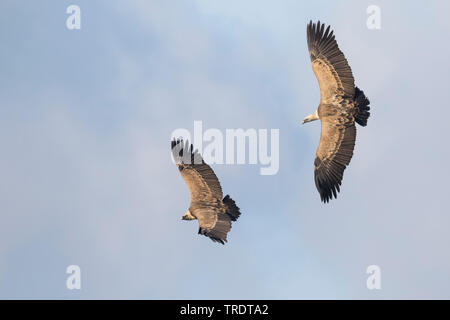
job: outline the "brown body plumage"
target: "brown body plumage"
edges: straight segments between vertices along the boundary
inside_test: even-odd
[[[307,34],[308,48],[313,70],[319,82],[321,97],[317,112],[307,117],[303,123],[319,119],[321,120],[321,136],[314,163],[315,167],[315,183],[323,202],[327,202],[334,197],[337,197],[343,177],[343,172],[352,159],[356,136],[355,122],[363,126],[367,125],[367,120],[370,114],[369,102],[362,91],[355,87],[352,72],[344,55],[339,48],[332,31],[319,21],[317,24],[311,21],[307,28]]]
[[[232,221],[236,221],[240,215],[240,212],[234,201],[228,195],[223,198],[222,189],[218,179],[211,167],[204,162],[197,150],[193,151],[193,147],[187,140],[184,144],[182,140],[173,140],[171,143],[172,152],[174,159],[183,179],[186,183],[189,190],[191,201],[189,209],[182,218],[184,220],[192,220],[197,219],[199,224],[199,229],[198,233],[206,236],[215,242],[223,244],[227,241],[227,234],[230,230]]]

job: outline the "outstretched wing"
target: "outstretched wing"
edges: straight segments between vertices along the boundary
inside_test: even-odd
[[[231,218],[228,214],[220,212],[207,208],[202,209],[196,209],[196,216],[198,220],[199,224],[199,229],[198,233],[209,237],[212,241],[217,242],[224,244],[227,240],[227,234],[231,229]]]
[[[206,164],[197,150],[193,151],[193,146],[189,144],[189,140],[184,144],[182,140],[174,140],[171,143],[172,152],[174,159],[181,174],[189,189],[191,200],[191,206],[211,206],[217,203],[217,200],[222,200],[223,195],[219,180],[209,165]]]
[[[315,168],[314,176],[317,189],[323,202],[327,202],[331,199],[337,197],[343,177],[344,170],[349,163],[352,157],[356,138],[356,128],[353,121],[349,121],[346,123],[339,123],[336,118],[330,117],[331,118],[321,119],[322,128],[320,142],[316,153],[316,157],[314,162]]]
[[[319,20],[317,24],[310,21],[307,27],[307,36],[308,48],[313,70],[318,80],[320,88],[322,104],[332,103],[335,96],[342,96],[353,97],[355,89],[352,72],[344,55],[340,50],[338,46],[332,31],[330,33],[330,25],[325,30],[325,24],[321,24]]]

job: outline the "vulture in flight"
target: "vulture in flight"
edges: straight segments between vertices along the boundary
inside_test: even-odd
[[[321,120],[321,136],[314,163],[315,168],[314,177],[316,187],[320,194],[321,200],[326,204],[330,199],[337,197],[343,177],[344,170],[351,160],[355,144],[356,134],[355,122],[362,126],[366,126],[370,113],[369,101],[361,89],[355,86],[351,69],[344,55],[339,48],[332,31],[319,21],[315,23],[310,22],[307,27],[307,38],[308,48],[313,70],[320,86],[320,103],[316,111],[304,119],[302,124],[319,119]]]
[[[186,213],[182,216],[182,220],[192,220],[197,219],[199,224],[199,229],[198,233],[207,236],[214,242],[218,242],[224,245],[227,241],[227,233],[230,231],[232,222],[237,220],[241,214],[233,199],[228,194],[223,198],[221,186],[217,177],[211,167],[205,163],[197,150],[193,151],[193,147],[187,140],[185,144],[182,139],[175,139],[171,141],[171,146],[173,157],[182,177],[188,186],[191,201],[190,206]]]

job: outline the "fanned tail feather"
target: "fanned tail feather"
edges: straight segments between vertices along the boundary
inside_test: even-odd
[[[370,102],[366,96],[365,97],[364,92],[357,87],[355,87],[355,95],[354,99],[356,103],[357,111],[356,115],[355,116],[355,120],[359,125],[363,126],[363,127],[367,125],[367,122],[370,115],[370,111],[369,113],[370,108],[369,106]]]
[[[230,217],[232,221],[236,221],[239,217],[241,213],[240,214],[240,210],[235,203],[235,201],[228,195],[227,194],[223,200],[224,205],[227,207],[227,213]]]

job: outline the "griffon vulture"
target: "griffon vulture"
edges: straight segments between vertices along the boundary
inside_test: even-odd
[[[349,65],[344,55],[340,50],[329,25],[325,30],[325,25],[318,20],[317,24],[310,21],[307,27],[307,38],[308,48],[313,70],[318,80],[320,88],[320,103],[316,111],[304,119],[302,124],[319,119],[321,120],[321,136],[314,163],[315,167],[314,175],[316,188],[318,189],[322,201],[327,202],[331,199],[337,197],[343,177],[344,170],[352,158],[356,136],[355,122],[362,126],[366,126],[370,113],[369,101],[361,90],[354,85],[354,79]]]
[[[199,224],[199,229],[198,233],[209,237],[212,241],[224,244],[227,240],[227,234],[230,230],[232,221],[236,221],[241,214],[233,199],[228,194],[223,198],[222,190],[219,181],[211,167],[205,163],[197,150],[193,151],[193,147],[187,140],[184,145],[183,140],[178,140],[174,139],[171,142],[172,153],[176,164],[181,174],[189,189],[191,201],[190,206],[186,213],[182,216],[182,220],[192,220],[197,219]]]

